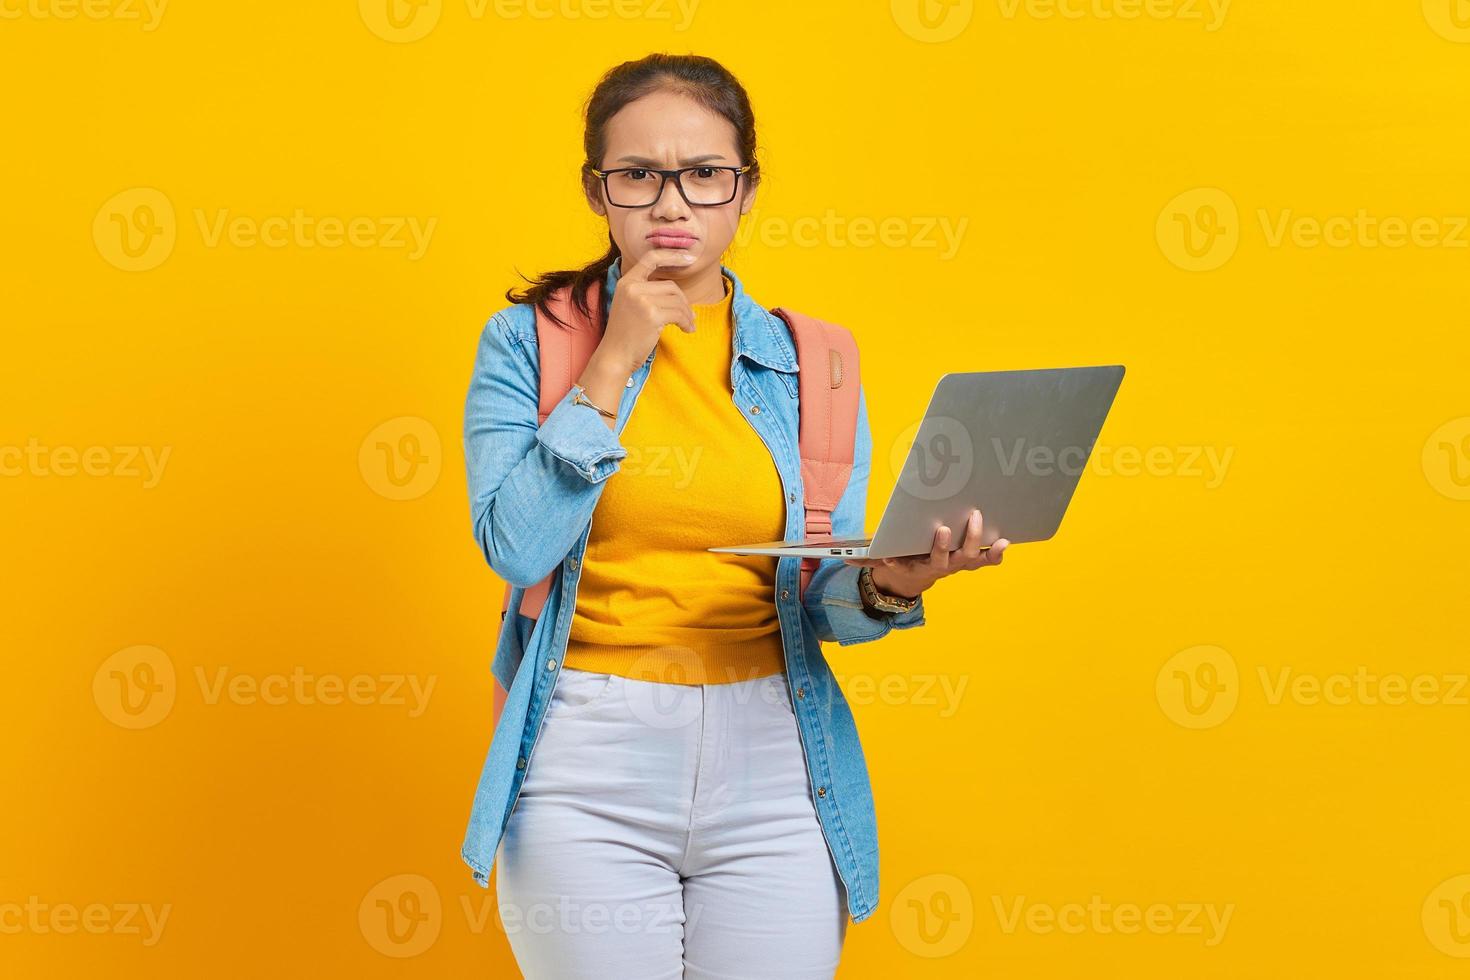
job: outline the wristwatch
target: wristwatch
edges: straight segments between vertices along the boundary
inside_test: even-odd
[[[891,614],[907,612],[913,609],[919,602],[919,597],[907,598],[889,595],[878,590],[872,580],[872,567],[863,565],[858,577],[859,590],[865,605],[880,612]]]

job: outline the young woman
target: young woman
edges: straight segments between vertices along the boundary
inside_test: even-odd
[[[868,918],[878,900],[877,843],[871,790],[853,718],[823,656],[822,641],[851,645],[924,624],[922,593],[941,576],[1001,563],[1006,541],[980,551],[981,516],[975,511],[954,549],[951,528],[939,528],[927,557],[823,562],[801,592],[798,559],[710,553],[708,546],[803,536],[796,348],[785,324],[755,302],[722,259],[761,180],[752,107],[740,82],[708,57],[653,55],[608,71],[586,105],[584,188],[589,206],[607,221],[610,250],[585,269],[543,275],[486,324],[467,401],[465,443],[475,535],[491,567],[512,586],[493,671],[508,693],[476,795],[463,855],[483,886],[496,865],[500,915],[521,969],[530,978],[631,978],[832,977],[849,921]],[[586,292],[600,285],[605,329],[583,372],[540,425],[537,313],[569,295],[587,317]],[[872,445],[861,387],[853,471],[831,519],[835,536],[862,535]],[[521,609],[528,588],[558,572],[534,618]]]

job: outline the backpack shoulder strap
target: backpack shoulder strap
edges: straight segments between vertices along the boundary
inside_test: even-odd
[[[570,327],[563,327],[537,308],[536,315],[540,370],[539,385],[538,424],[543,424],[581,374],[601,339],[602,282],[589,285],[586,297],[592,314],[590,318],[581,316],[572,301],[569,286],[556,291],[548,300],[548,305],[558,318]],[[519,612],[534,619],[540,617],[555,570],[544,579],[524,590]],[[508,610],[512,587],[507,583],[502,603],[502,622]]]
[[[569,325],[570,329],[563,327],[548,317],[537,307],[536,314],[540,370],[538,423],[543,423],[580,375],[600,342],[602,331],[598,325],[602,303],[602,284],[598,281],[589,287],[586,297],[592,315],[591,319],[580,316],[571,299],[570,287],[563,287],[548,298],[548,305],[559,319]]]
[[[807,536],[832,534],[832,513],[848,485],[854,461],[860,386],[860,362],[855,338],[847,328],[784,308],[777,308],[772,311],[787,324],[795,341],[799,366],[800,453],[805,509],[805,529]],[[803,591],[822,560],[811,556],[802,560],[799,588]]]

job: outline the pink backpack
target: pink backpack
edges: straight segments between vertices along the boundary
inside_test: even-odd
[[[831,515],[848,484],[854,460],[860,383],[858,350],[852,334],[842,327],[780,307],[772,310],[787,325],[794,338],[799,364],[799,437],[802,482],[805,494],[805,533],[810,536],[832,533]],[[571,329],[565,329],[536,310],[540,371],[538,422],[543,424],[582,372],[601,339],[597,323],[602,299],[602,283],[593,283],[586,294],[592,318],[582,318],[570,300],[570,287],[564,287],[549,298],[548,305]],[[535,620],[540,615],[558,566],[547,577],[524,591],[519,612]],[[822,559],[806,556],[800,564],[799,597]],[[507,693],[497,681],[493,702],[493,720],[497,725]],[[502,602],[502,626],[509,608],[512,586],[507,582]]]

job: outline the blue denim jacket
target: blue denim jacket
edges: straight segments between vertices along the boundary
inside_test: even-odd
[[[566,649],[592,515],[605,481],[616,473],[627,452],[618,441],[658,352],[656,347],[621,393],[614,432],[594,410],[573,404],[570,390],[538,428],[539,367],[534,309],[517,303],[493,315],[483,330],[466,403],[464,442],[474,537],[493,570],[514,588],[494,654],[492,672],[508,693],[477,787],[462,854],[479,884],[487,888],[498,845],[519,794]],[[779,558],[773,592],[785,654],[785,674],[796,716],[817,816],[847,894],[852,921],[863,921],[875,910],[880,887],[875,813],[868,773],[853,716],[823,654],[822,641],[845,646],[877,640],[892,630],[924,625],[924,606],[878,621],[865,614],[856,582],[860,567],[825,558],[798,600],[799,557]],[[732,398],[771,452],[787,500],[784,538],[798,541],[805,531],[798,433],[798,364],[793,340],[785,324],[749,297],[735,273],[721,267],[733,283]],[[863,536],[872,447],[864,389],[860,388],[855,459],[849,484],[832,516],[834,536]],[[558,570],[538,620],[518,613],[523,590]],[[605,297],[611,303],[621,268],[616,262],[607,274]]]

